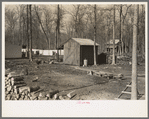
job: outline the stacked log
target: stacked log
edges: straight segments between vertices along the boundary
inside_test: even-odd
[[[43,93],[40,92],[43,91],[39,86],[33,87],[26,86],[26,85],[23,79],[25,78],[19,76],[15,77],[17,76],[12,77],[11,74],[9,74],[5,76],[5,100],[69,100],[77,94],[71,94],[75,91],[73,91],[65,95],[60,95],[58,90],[50,92],[50,93],[41,92]]]

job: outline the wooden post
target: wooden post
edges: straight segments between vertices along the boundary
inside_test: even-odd
[[[131,100],[137,100],[137,35],[138,29],[137,31],[138,26],[137,22],[138,24],[138,11],[139,5],[135,5],[134,10],[134,17],[133,32],[133,44],[132,59],[132,89],[131,87],[132,92],[131,96]]]
[[[94,10],[94,17],[95,15],[94,21],[95,19],[94,28],[94,65],[97,65],[96,60],[96,5],[95,3]]]

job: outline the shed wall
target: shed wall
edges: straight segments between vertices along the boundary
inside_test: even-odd
[[[66,44],[65,42],[64,49],[64,63],[67,64],[76,65],[80,65],[80,45],[76,42],[72,40],[69,40]]]

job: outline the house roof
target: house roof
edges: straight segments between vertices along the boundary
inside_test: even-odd
[[[90,39],[77,38],[72,38],[72,39],[81,45],[94,45],[94,41],[93,41]],[[98,44],[96,43],[96,45],[100,45]]]
[[[113,39],[109,39],[111,40],[106,43],[108,44],[113,44]],[[121,41],[119,39],[115,39],[115,44],[117,44]]]

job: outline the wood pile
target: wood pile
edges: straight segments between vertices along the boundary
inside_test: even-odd
[[[24,82],[24,78],[21,76],[12,76],[11,73],[5,75],[5,100],[69,100],[73,99],[76,95],[73,91],[67,94],[60,94],[58,90],[47,93],[43,92],[43,90],[38,86],[34,87],[30,87]]]
[[[105,78],[110,79],[124,79],[124,75],[122,74],[115,75],[113,74],[112,73],[99,71],[100,72],[94,71],[88,71],[87,74],[90,75],[95,75],[96,76]]]

